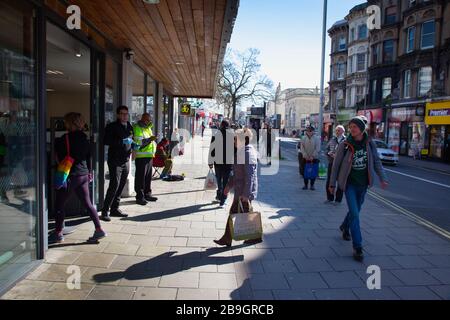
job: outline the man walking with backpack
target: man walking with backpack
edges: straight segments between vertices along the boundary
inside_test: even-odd
[[[379,177],[383,190],[387,187],[387,178],[381,162],[378,155],[376,145],[369,137],[366,131],[366,122],[364,118],[358,116],[351,120],[349,126],[350,134],[347,140],[339,145],[334,161],[330,181],[329,192],[334,194],[336,187],[336,182],[345,193],[349,211],[345,219],[340,228],[344,240],[348,241],[353,240],[353,256],[355,260],[362,261],[364,257],[362,243],[362,237],[360,227],[360,213],[368,188],[373,186],[375,174]]]
[[[211,140],[208,160],[210,169],[214,168],[218,186],[216,197],[216,200],[220,202],[220,206],[224,206],[227,200],[227,196],[225,189],[232,173],[234,156],[234,131],[230,129],[230,124],[228,120],[223,120],[220,125],[220,129],[216,131]]]

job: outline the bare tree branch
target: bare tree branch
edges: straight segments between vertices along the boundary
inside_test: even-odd
[[[265,76],[260,74],[260,65],[257,60],[259,53],[258,49],[251,48],[244,52],[240,52],[228,50],[226,56],[225,61],[220,71],[216,95],[216,99],[219,104],[223,106],[226,112],[232,111],[232,119],[236,120],[236,108],[246,101],[251,101],[256,104],[264,100],[270,100],[275,95],[272,81]]]

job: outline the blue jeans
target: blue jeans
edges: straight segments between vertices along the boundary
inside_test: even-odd
[[[350,230],[354,248],[362,248],[362,237],[360,227],[360,220],[359,218],[361,209],[364,202],[365,196],[367,192],[368,186],[357,186],[349,184],[346,189],[345,194],[349,211],[342,225],[345,230]]]

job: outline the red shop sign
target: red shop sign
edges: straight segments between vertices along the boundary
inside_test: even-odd
[[[362,110],[358,111],[358,115],[366,116],[365,117],[369,120],[368,121],[369,124],[374,123],[382,123],[383,121],[383,109],[368,109],[366,110]]]

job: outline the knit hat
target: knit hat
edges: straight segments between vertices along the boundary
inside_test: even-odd
[[[361,132],[365,132],[366,130],[367,125],[367,121],[360,116],[355,116],[357,117],[352,118],[349,123],[350,124],[352,123],[356,125],[360,128]]]

